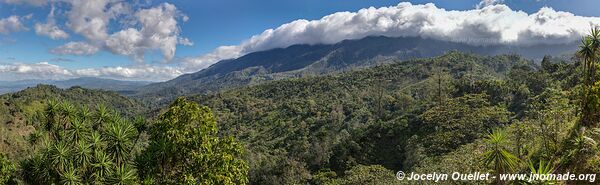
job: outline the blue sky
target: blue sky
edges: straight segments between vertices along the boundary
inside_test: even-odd
[[[238,56],[249,52],[300,43],[326,43],[355,37],[314,40],[310,38],[301,41],[293,40],[274,41],[252,48],[241,43],[270,29],[274,29],[298,19],[318,20],[325,16],[338,12],[355,12],[367,7],[395,7],[402,1],[382,0],[264,0],[260,1],[238,0],[229,0],[207,1],[203,0],[151,1],[90,0],[102,5],[97,15],[84,10],[91,17],[104,15],[107,21],[104,31],[94,30],[93,26],[98,25],[83,21],[78,24],[72,18],[78,16],[74,10],[78,0],[0,0],[0,78],[11,80],[46,78],[70,78],[82,76],[95,76],[108,78],[138,80],[166,80],[181,74],[200,70],[220,59]],[[488,1],[497,4],[505,4],[515,14],[522,10],[528,15],[538,13],[542,7],[550,7],[555,11],[563,11],[586,17],[599,17],[600,13],[593,8],[600,6],[600,0],[582,0],[575,2],[567,0],[506,0],[504,1]],[[477,10],[481,0],[443,0],[435,1],[415,0],[409,1],[413,5],[432,3],[439,9],[465,11]],[[137,15],[144,10],[158,10],[163,16],[156,19],[173,20],[176,25],[168,29],[158,40],[146,41],[156,31],[164,31],[164,28],[150,27],[158,20],[147,20],[150,26],[145,27]],[[35,24],[54,26],[68,36],[54,39],[38,30]],[[2,19],[6,27],[12,15],[20,24],[2,32]],[[136,34],[142,37],[133,44],[120,42]],[[229,53],[218,52],[220,46],[242,46],[236,49],[221,48]],[[501,42],[511,42],[524,43],[507,37]],[[119,35],[115,34],[131,28],[136,29]],[[115,9],[116,16],[109,15],[109,9]],[[176,49],[174,56],[168,56],[171,49]],[[175,41],[168,46],[160,46],[168,41]],[[111,38],[115,39],[112,46],[107,42]],[[379,34],[397,34],[386,32],[371,32]],[[48,24],[51,18],[54,24]],[[357,37],[368,33],[359,33]],[[53,16],[49,16],[53,8]],[[83,47],[88,50],[80,51]],[[120,9],[114,7],[128,7]]]

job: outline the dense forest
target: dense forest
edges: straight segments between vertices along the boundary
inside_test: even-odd
[[[74,87],[66,90],[44,85],[0,96],[0,125],[2,142],[0,146],[0,184],[329,184],[410,184],[414,182],[395,180],[395,172],[399,170],[415,172],[451,172],[528,173],[541,174],[566,172],[577,173],[600,173],[600,154],[596,145],[599,138],[600,83],[596,83],[598,54],[600,46],[600,32],[594,29],[591,35],[583,39],[581,50],[570,59],[546,57],[539,63],[514,55],[482,56],[453,51],[433,58],[387,61],[378,66],[322,76],[283,79],[206,94],[198,94],[176,99],[168,107],[149,107],[140,102],[111,92]],[[485,183],[504,183],[491,180]]]
[[[454,169],[489,171],[486,165],[476,163],[465,165],[464,161],[475,161],[486,151],[484,142],[488,133],[494,130],[509,130],[518,125],[521,132],[542,141],[548,138],[536,138],[542,130],[545,137],[558,139],[543,152],[532,138],[521,134],[520,142],[505,147],[528,146],[524,148],[505,148],[509,151],[518,151],[522,159],[551,157],[551,153],[558,151],[558,143],[564,139],[564,135],[575,116],[574,107],[577,96],[569,93],[578,82],[578,64],[546,57],[540,66],[515,55],[504,55],[492,57],[483,57],[455,52],[431,59],[417,59],[331,76],[286,80],[204,96],[195,96],[194,100],[205,104],[213,109],[224,132],[234,135],[247,145],[250,168],[249,176],[251,184],[336,184],[360,184],[354,176],[373,175],[372,171],[378,171],[383,177],[363,177],[368,178],[394,180],[394,171],[450,171]],[[546,115],[554,110],[560,110],[561,115]],[[518,169],[529,169],[525,164]],[[552,120],[557,117],[563,120]]]

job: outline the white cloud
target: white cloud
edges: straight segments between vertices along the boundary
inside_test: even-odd
[[[174,56],[178,42],[180,29],[177,25],[178,10],[173,4],[165,3],[153,8],[140,10],[135,15],[140,25],[141,29],[129,28],[112,34],[106,41],[106,47],[113,53],[132,57],[137,61],[143,61],[144,53],[148,50],[159,50],[167,61],[171,60]],[[185,40],[188,42],[182,44],[190,44],[189,40]]]
[[[20,17],[15,15],[12,16],[8,16],[10,17],[0,19],[0,34],[8,34],[14,32],[25,30],[27,30],[27,29],[20,20],[23,18],[27,19],[30,15],[24,17]]]
[[[43,35],[47,36],[52,39],[65,39],[69,37],[69,34],[64,31],[57,26],[53,23],[51,22],[45,23],[47,24],[36,23],[34,27],[37,35]]]
[[[65,39],[69,37],[69,34],[64,31],[57,26],[54,17],[54,13],[55,9],[53,5],[47,19],[47,23],[43,24],[41,23],[36,23],[34,27],[36,34],[40,35],[44,35],[56,40],[57,39]]]
[[[177,8],[173,5],[168,3],[164,3],[157,7],[142,10],[136,13],[136,15],[141,25],[141,29],[140,31],[144,38],[142,43],[139,44],[141,48],[158,49],[160,50],[166,60],[170,60],[174,57],[178,40],[178,37],[180,30],[177,24],[176,16],[179,16]]]
[[[568,12],[557,11],[546,7],[533,14],[511,10],[508,6],[499,4],[486,6],[480,9],[461,11],[451,11],[436,7],[434,4],[414,5],[404,1],[396,6],[377,8],[370,8],[362,9],[357,12],[340,12],[328,15],[318,20],[298,20],[284,24],[274,29],[269,29],[244,41],[238,45],[218,48],[212,52],[187,61],[188,65],[187,71],[199,70],[222,59],[233,58],[252,52],[277,48],[287,47],[296,44],[332,44],[348,39],[358,39],[368,36],[411,37],[417,36],[465,43],[473,45],[495,45],[499,44],[516,45],[551,44],[563,44],[575,42],[590,29],[590,25],[600,23],[600,18],[577,16]]]
[[[59,66],[46,63],[47,62],[39,62],[41,63],[29,64],[23,63],[19,63],[4,65],[0,64],[0,77],[7,80],[12,80],[35,79],[61,79],[68,78],[74,75],[68,70],[64,69]]]
[[[481,0],[476,6],[477,10],[478,9],[488,6],[502,3],[505,1],[503,0]]]
[[[108,36],[107,29],[110,19],[110,14],[107,12],[105,10],[109,2],[108,0],[67,0],[71,5],[71,9],[68,13],[68,19],[67,26],[76,33],[77,33],[92,41],[105,40]]]
[[[4,80],[44,79],[50,79],[57,80],[81,77],[95,77],[115,79],[135,80],[154,81],[162,81],[174,78],[184,73],[175,68],[167,66],[153,66],[147,65],[125,66],[80,69],[72,70],[67,69],[45,62],[31,64],[27,63],[0,64],[0,78]]]
[[[177,61],[180,67],[184,72],[188,73],[195,72],[201,69],[208,67],[216,62],[221,60],[235,58],[242,55],[241,51],[239,46],[221,46],[210,53],[206,54],[196,57],[186,57],[181,59]]]
[[[63,45],[56,48],[50,50],[51,53],[61,55],[81,55],[85,56],[86,55],[90,55],[94,54],[99,51],[99,48],[93,45],[83,42],[70,42],[68,43]]]
[[[174,78],[184,73],[176,68],[165,66],[137,65],[139,66],[120,67],[122,66],[112,67],[98,68],[94,68],[82,69],[74,70],[73,73],[79,76],[88,76],[110,78],[117,79],[140,80],[149,81],[147,80],[156,81],[162,81]]]
[[[174,5],[167,3],[133,12],[125,0],[64,0],[73,6],[67,13],[67,26],[74,33],[84,36],[85,41],[71,42],[50,51],[59,54],[91,55],[102,49],[107,50],[115,54],[128,56],[139,62],[136,67],[113,67],[97,69],[83,69],[70,72],[74,75],[94,74],[101,76],[120,78],[134,78],[146,75],[158,79],[164,79],[184,73],[194,72],[207,67],[220,60],[234,58],[253,52],[286,47],[297,44],[332,44],[348,39],[358,39],[368,36],[409,37],[417,36],[464,43],[477,46],[484,45],[516,45],[520,46],[540,44],[563,44],[576,42],[588,31],[591,24],[600,24],[600,18],[577,16],[571,13],[558,11],[551,8],[543,8],[531,14],[521,11],[515,11],[504,5],[498,4],[500,0],[487,0],[482,2],[479,8],[471,10],[457,11],[438,8],[434,4],[416,5],[409,3],[401,3],[396,6],[362,9],[356,12],[340,12],[328,15],[318,20],[298,20],[284,24],[276,28],[266,30],[243,41],[239,45],[221,46],[209,53],[194,57],[175,58],[176,45],[190,45],[194,43],[180,35],[179,20],[185,21],[189,18],[178,11]],[[176,63],[171,66],[151,66],[142,64],[144,54],[150,51],[159,51],[167,61],[176,58]],[[2,24],[0,20],[0,34],[26,29],[20,22],[22,18],[16,17],[9,21],[7,17]],[[126,24],[119,23],[121,27],[109,34],[108,26],[112,20],[124,18],[131,20]]]
[[[47,4],[49,0],[4,0],[0,0],[0,2],[3,2],[9,4],[27,4],[35,6],[41,6]]]
[[[180,44],[186,46],[192,46],[195,44],[192,41],[187,38],[182,38],[181,36],[178,40],[178,44]]]
[[[119,31],[120,32],[115,33],[109,37],[106,41],[106,47],[112,52],[116,54],[131,56],[137,61],[143,61],[144,49],[139,47],[139,45],[143,40],[143,36],[138,30],[131,28],[128,29]]]
[[[180,29],[178,26],[178,19],[185,19],[184,15],[180,13],[174,5],[167,3],[163,3],[158,6],[146,9],[141,9],[133,14],[130,7],[127,3],[116,0],[96,0],[92,1],[84,0],[68,0],[72,7],[68,13],[68,26],[74,32],[85,37],[88,43],[97,47],[105,49],[115,54],[128,56],[140,63],[144,61],[144,54],[149,51],[159,51],[167,61],[172,60],[175,55],[176,48],[178,44],[191,46],[192,42],[185,38],[180,38]],[[112,19],[121,18],[120,15],[124,15],[124,20],[118,21],[123,26],[127,27],[109,34],[107,27]]]

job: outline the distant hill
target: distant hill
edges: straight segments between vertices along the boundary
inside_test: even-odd
[[[64,80],[33,80],[11,81],[6,81],[0,82],[0,94],[11,92],[16,92],[24,89],[28,87],[34,87],[39,84],[43,84],[54,85],[60,88],[69,88],[74,86],[78,86],[91,89],[99,89],[115,91],[124,94],[132,93],[134,91],[138,88],[151,83],[152,82],[138,81],[125,81],[109,79],[98,78],[92,77],[83,77],[79,78]]]
[[[548,54],[556,55],[571,53],[577,48],[575,44],[569,45],[540,45],[525,47],[501,46],[472,46],[466,44],[414,37],[394,38],[380,36],[376,37],[368,37],[358,40],[346,40],[336,44],[326,45],[298,45],[265,51],[251,53],[236,59],[224,60],[198,72],[190,74],[186,74],[169,81],[152,84],[142,87],[134,97],[144,99],[151,103],[165,103],[177,96],[193,94],[207,94],[224,89],[261,83],[261,82],[293,77],[313,76],[373,66],[389,62],[393,60],[400,60],[438,56],[453,50],[484,55],[517,54],[529,59],[539,59]]]

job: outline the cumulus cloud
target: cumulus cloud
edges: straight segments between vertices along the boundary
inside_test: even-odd
[[[67,26],[74,32],[84,37],[88,43],[98,48],[105,49],[115,54],[128,56],[140,63],[144,61],[144,54],[149,51],[158,51],[163,55],[165,60],[169,61],[174,58],[177,45],[192,45],[192,42],[186,38],[180,37],[180,29],[178,26],[178,19],[187,20],[186,16],[180,13],[173,4],[164,3],[154,7],[133,12],[127,3],[116,0],[97,0],[93,1],[83,0],[65,0],[73,6],[68,13],[68,19]],[[127,27],[109,34],[108,30],[108,26],[113,19],[127,17],[117,22]]]
[[[25,30],[27,30],[27,29],[23,24],[21,20],[25,18],[26,19],[30,17],[30,15],[23,17],[22,17],[14,15],[12,16],[8,16],[10,17],[0,19],[0,34],[8,34],[14,32]]]
[[[81,55],[83,56],[90,55],[94,54],[99,51],[99,48],[93,45],[83,42],[68,42],[68,43],[58,47],[50,50],[51,53],[61,55]]]
[[[67,26],[76,33],[81,35],[88,39],[93,41],[102,40],[108,37],[107,30],[107,26],[109,23],[110,15],[105,11],[106,7],[109,2],[108,0],[70,0],[68,1],[71,5],[71,9],[68,13],[68,19]]]
[[[36,23],[34,27],[36,34],[50,37],[52,39],[65,39],[69,37],[69,34],[64,31],[57,26],[56,23],[54,16],[54,12],[55,10],[53,5],[47,19],[47,23],[44,24],[40,23]]]
[[[106,47],[113,53],[132,57],[137,61],[143,61],[144,53],[148,50],[159,50],[167,61],[172,60],[175,54],[177,44],[190,45],[191,41],[179,37],[180,30],[177,24],[177,18],[179,15],[177,8],[173,5],[168,3],[164,3],[159,6],[147,9],[143,9],[137,12],[135,16],[139,22],[140,29],[130,28],[119,31],[109,36],[106,42]]]
[[[563,44],[575,42],[590,29],[590,25],[600,24],[600,18],[577,16],[568,12],[557,11],[551,8],[545,7],[533,14],[512,10],[508,6],[500,4],[491,5],[496,1],[487,1],[490,5],[477,9],[461,11],[451,11],[436,7],[434,4],[416,5],[406,2],[401,3],[396,6],[377,8],[370,8],[362,9],[357,12],[340,12],[328,15],[318,20],[298,20],[284,24],[274,29],[269,29],[244,41],[240,45],[220,47],[212,52],[186,61],[191,64],[187,70],[192,71],[201,69],[222,59],[238,57],[251,52],[286,47],[296,44],[332,44],[348,39],[358,39],[368,36],[413,37],[420,37],[465,43],[478,46],[483,45],[523,45],[546,44]]]
[[[139,44],[142,42],[143,38],[142,34],[138,30],[131,28],[128,29],[119,31],[120,32],[115,33],[109,37],[106,41],[106,45],[108,49],[112,52],[117,54],[131,56],[139,61],[143,60],[144,49],[139,47]]]

